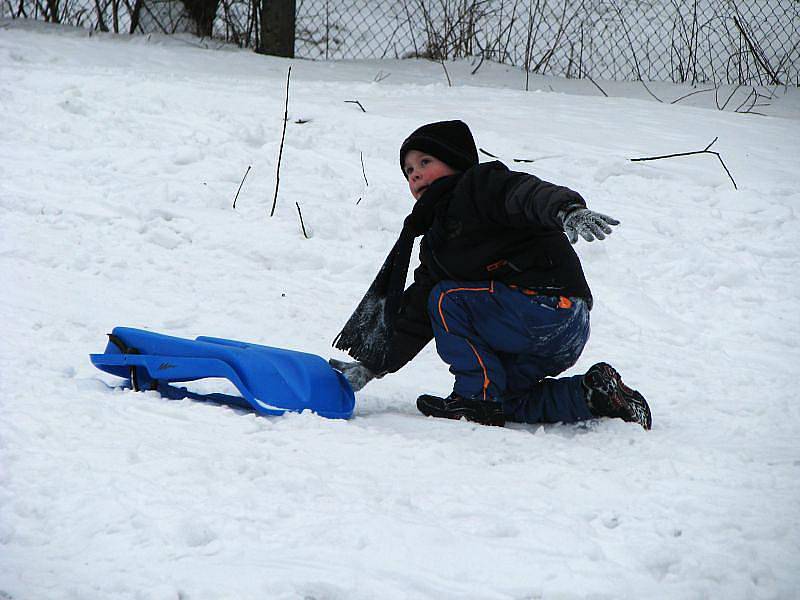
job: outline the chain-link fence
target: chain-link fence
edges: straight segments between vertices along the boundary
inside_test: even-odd
[[[485,59],[516,66],[531,72],[565,77],[755,85],[776,84],[800,85],[800,0],[297,0],[295,53],[299,58],[336,59],[427,57],[436,60],[470,58],[477,68]],[[259,47],[261,0],[0,0],[0,17],[36,18],[116,32],[211,32],[215,37],[247,47]],[[199,25],[195,17],[200,3],[205,12],[216,16]]]
[[[187,32],[192,32],[196,29],[182,3],[173,0],[14,0],[0,0],[0,18],[39,20],[82,27],[95,31],[132,34],[139,33],[159,32],[169,34]]]
[[[374,58],[420,56],[436,59],[473,58],[519,66],[531,72],[561,76],[630,80],[654,80],[751,84],[798,83],[800,76],[800,2],[796,0],[648,0],[411,0],[391,2],[371,2],[355,0],[302,1],[298,5],[297,54],[308,58]]]

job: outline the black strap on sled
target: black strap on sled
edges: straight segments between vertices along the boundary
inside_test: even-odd
[[[108,333],[107,335],[110,341],[124,354],[140,354],[139,350],[135,348],[126,345],[122,339],[112,333]]]
[[[139,350],[126,344],[120,337],[111,333],[107,333],[109,340],[124,354],[142,354]],[[129,368],[129,375],[132,387],[134,391],[141,391],[138,381],[138,377],[137,366],[131,365]],[[157,380],[152,380],[151,390],[157,388]]]

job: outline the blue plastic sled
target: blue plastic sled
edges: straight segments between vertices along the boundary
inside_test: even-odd
[[[247,404],[260,414],[280,415],[287,411],[299,412],[308,409],[324,417],[346,419],[352,417],[355,401],[354,394],[345,378],[321,357],[306,353],[231,340],[201,336],[193,340],[185,339],[132,328],[115,327],[111,335],[104,353],[89,355],[93,364],[104,371],[130,380],[133,389],[160,389],[159,383],[182,382],[208,378],[226,378],[239,390]]]

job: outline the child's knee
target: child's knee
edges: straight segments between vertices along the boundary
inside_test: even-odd
[[[449,290],[455,287],[456,282],[445,280],[443,280],[434,285],[428,297],[428,313],[432,319],[438,318],[440,313],[441,305]]]

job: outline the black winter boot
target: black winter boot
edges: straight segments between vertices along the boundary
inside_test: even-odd
[[[650,408],[644,397],[637,391],[624,384],[618,372],[612,367],[606,363],[597,363],[591,367],[583,377],[583,385],[586,392],[586,401],[592,415],[599,417],[621,418],[625,421],[638,423],[646,430],[651,429],[652,419]]]
[[[505,425],[505,417],[502,406],[499,402],[466,399],[453,392],[449,397],[443,398],[425,394],[418,397],[417,402],[417,409],[426,416],[433,417],[453,419],[457,420],[463,418],[469,421],[482,424],[501,427]]]

